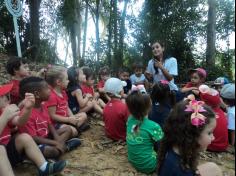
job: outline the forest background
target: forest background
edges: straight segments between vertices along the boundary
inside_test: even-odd
[[[166,53],[178,59],[179,75],[176,81],[180,83],[188,80],[187,74],[188,68],[202,67],[206,68],[209,73],[208,80],[213,80],[220,76],[225,76],[231,80],[235,80],[235,47],[230,49],[230,36],[235,33],[235,0],[146,0],[141,3],[140,9],[134,8],[141,0],[54,0],[50,1],[46,0],[20,0],[23,4],[24,13],[18,20],[20,35],[20,39],[23,55],[33,62],[60,64],[68,66],[68,63],[78,66],[86,65],[90,67],[96,72],[101,66],[108,65],[114,73],[121,67],[128,67],[131,71],[133,62],[141,62],[145,65],[152,56],[151,47],[151,43],[155,41],[161,41],[165,43]],[[0,52],[9,55],[17,55],[13,22],[12,17],[7,10],[3,0],[0,0]],[[58,46],[62,41],[64,48],[58,50]],[[86,37],[92,32],[94,32],[94,38]],[[88,22],[90,18],[94,23],[93,27]],[[200,46],[205,46],[202,51],[198,50]],[[222,43],[225,43],[226,47],[222,47]],[[62,51],[65,55],[61,57]]]

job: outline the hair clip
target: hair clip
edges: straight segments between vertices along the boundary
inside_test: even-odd
[[[160,83],[165,85],[169,85],[169,81],[165,80],[160,80]]]
[[[198,127],[199,126],[203,125],[204,123],[205,125],[205,121],[206,117],[200,113],[202,112],[206,112],[206,111],[203,106],[205,103],[203,101],[191,100],[188,105],[186,105],[185,113],[186,112],[193,112],[191,116],[191,124]]]
[[[147,93],[146,92],[146,90],[144,86],[145,85],[136,85],[138,86],[132,85],[131,92],[138,91],[142,93],[143,94]]]

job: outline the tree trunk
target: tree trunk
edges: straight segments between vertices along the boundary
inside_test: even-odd
[[[118,60],[119,60],[117,50],[118,52],[118,15],[117,0],[114,0],[114,9],[113,13],[114,17],[114,56],[115,60],[114,64],[115,63],[114,67],[117,72],[119,68],[117,67],[119,67],[118,63],[119,65]]]
[[[125,0],[124,6],[122,14],[120,26],[119,41],[119,49],[118,60],[119,58],[118,62],[120,68],[121,67],[123,66],[123,53],[124,43],[125,27],[125,19],[127,10],[128,0]]]
[[[216,38],[216,0],[208,0],[209,9],[208,12],[208,16],[207,33],[207,44],[206,57],[206,61],[207,67],[208,69],[215,65],[215,54],[216,50],[215,46]]]
[[[95,23],[96,29],[96,51],[97,59],[97,63],[99,66],[100,58],[100,45],[99,30],[99,12],[100,0],[96,0],[96,15],[95,13],[96,17]]]
[[[108,64],[111,69],[112,65],[112,58],[111,54],[112,46],[111,39],[112,41],[112,23],[113,13],[112,9],[113,5],[113,0],[110,0],[110,14],[108,28],[108,52],[107,54]]]
[[[80,0],[76,0],[76,5],[75,12],[76,18],[77,16],[75,23],[76,28],[75,29],[76,33],[77,45],[77,62],[76,62],[78,66],[80,64],[81,54],[81,33],[82,29],[81,31],[82,27],[82,17],[80,13]]]
[[[32,60],[34,61],[38,61],[38,57],[40,46],[40,34],[39,17],[39,11],[41,0],[31,0],[29,1],[30,17],[30,25],[31,31],[30,29],[31,38],[31,45],[35,46],[36,50],[35,48],[32,52]]]
[[[84,28],[83,43],[83,48],[82,55],[81,64],[79,65],[83,66],[84,64],[85,57],[86,43],[87,33],[87,29],[88,15],[88,0],[86,0],[86,4],[85,15],[85,21]]]
[[[77,66],[77,54],[76,39],[75,29],[74,25],[70,27],[70,34],[71,46],[73,57],[73,65],[76,66]]]

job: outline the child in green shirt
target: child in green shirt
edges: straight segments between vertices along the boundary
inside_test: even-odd
[[[148,119],[147,116],[151,107],[151,100],[148,94],[143,94],[138,90],[133,90],[131,94],[127,97],[126,102],[129,110],[131,114],[127,122],[127,137],[126,137],[128,152],[128,159],[131,164],[140,172],[148,174],[153,172],[156,170],[157,162],[157,155],[156,151],[158,142],[162,139],[163,133],[161,127],[156,123]]]

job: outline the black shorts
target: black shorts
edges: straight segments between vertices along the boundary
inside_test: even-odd
[[[18,153],[17,148],[16,150],[15,137],[16,136],[12,137],[8,144],[5,146],[6,148],[7,153],[8,157],[8,158],[10,162],[13,167],[17,165],[19,163],[25,160],[25,155],[23,152],[22,154]]]

